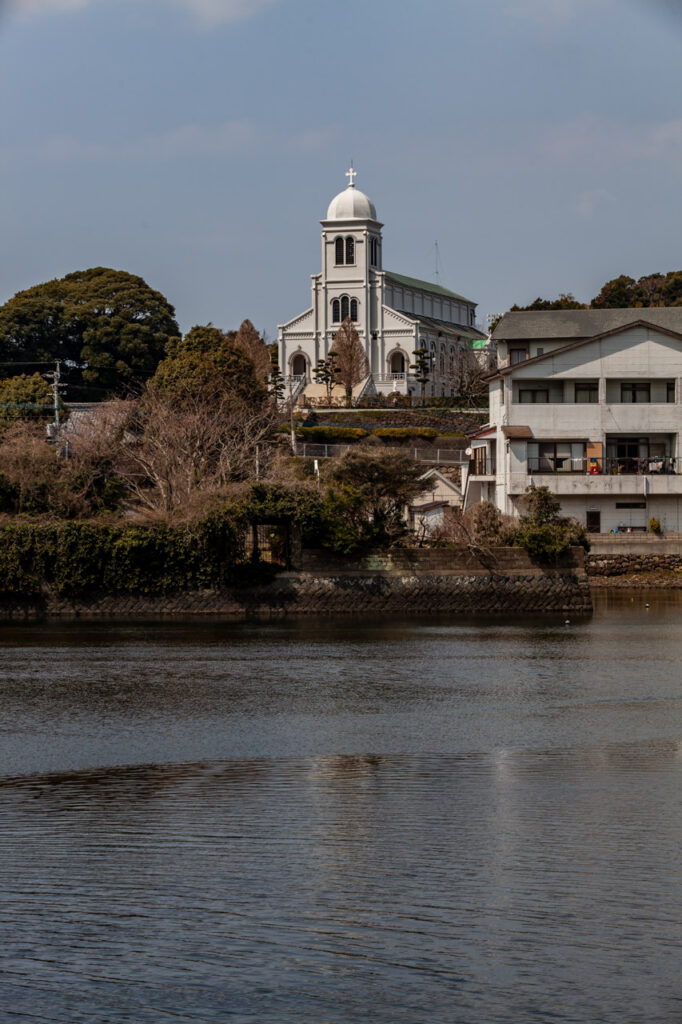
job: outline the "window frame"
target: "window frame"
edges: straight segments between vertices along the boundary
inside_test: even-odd
[[[519,394],[518,404],[549,404],[549,388],[523,388],[519,387],[518,395]],[[528,400],[524,400],[523,395],[531,395],[532,397]],[[545,395],[544,399],[538,400],[537,395]]]
[[[599,386],[598,382],[576,382],[574,385],[574,404],[598,404],[599,398]],[[590,396],[582,400],[578,398],[578,394],[585,394]]]
[[[651,404],[651,387],[650,382],[621,382],[620,386],[621,404]],[[641,394],[646,395],[646,398],[637,398]],[[632,397],[628,399],[624,396],[629,393]]]

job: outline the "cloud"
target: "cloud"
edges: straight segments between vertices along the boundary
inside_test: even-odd
[[[0,161],[3,165],[18,164],[24,162],[54,164],[75,164],[100,161],[115,162],[164,162],[177,159],[204,157],[242,159],[255,153],[272,152],[285,152],[309,156],[326,151],[334,132],[329,128],[305,130],[297,133],[283,134],[264,133],[250,120],[237,120],[211,126],[192,124],[182,125],[145,138],[102,142],[64,135],[53,136],[33,145],[4,149]]]
[[[32,16],[38,16],[46,14],[56,14],[86,8],[92,0],[6,0],[6,6],[10,12],[14,11],[21,15]]]
[[[92,161],[164,161],[186,157],[243,157],[258,148],[259,142],[257,130],[251,122],[242,120],[226,122],[216,126],[189,124],[141,139],[99,142],[66,135],[53,136],[34,145],[4,149],[2,162],[6,164],[28,161],[39,163],[70,164]]]
[[[641,160],[656,161],[669,157],[682,155],[682,119],[644,124],[606,118],[589,113],[585,113],[547,131],[540,142],[540,152],[554,162],[572,163],[579,162],[586,167],[612,165]]]
[[[504,9],[505,13],[515,18],[528,20],[544,28],[552,28],[559,27],[582,16],[593,16],[596,6],[609,6],[614,0],[509,0]]]
[[[184,9],[191,14],[200,25],[211,25],[245,20],[278,3],[281,0],[157,0],[158,4],[167,4]],[[5,0],[8,10],[20,16],[33,17],[66,13],[82,10],[97,3],[108,2],[115,2],[115,0]]]
[[[581,193],[576,203],[576,211],[581,218],[585,220],[591,220],[596,210],[605,203],[610,203],[615,202],[615,197],[607,190],[603,188],[588,190]]]

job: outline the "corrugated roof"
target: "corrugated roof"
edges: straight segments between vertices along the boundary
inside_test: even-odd
[[[388,271],[384,271],[385,276],[391,279],[400,285],[417,288],[443,296],[476,305],[472,300],[468,299],[461,295],[436,284],[422,280],[409,277]]]
[[[493,340],[500,341],[544,339],[564,339],[572,341],[587,338],[626,326],[631,323],[644,320],[653,325],[682,333],[682,307],[657,307],[622,309],[527,311],[507,312],[493,332]]]

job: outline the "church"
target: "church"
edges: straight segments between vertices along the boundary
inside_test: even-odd
[[[278,328],[280,366],[295,398],[315,393],[321,387],[313,383],[315,366],[329,355],[337,329],[348,316],[353,321],[368,358],[370,375],[354,389],[354,396],[381,394],[420,395],[421,387],[410,368],[416,349],[426,349],[430,369],[426,395],[441,396],[456,394],[456,377],[463,360],[486,343],[486,335],[476,327],[476,303],[437,284],[383,270],[382,225],[371,200],[355,186],[356,173],[351,166],[348,187],[332,199],[322,224],[321,272],[312,276],[312,306]]]

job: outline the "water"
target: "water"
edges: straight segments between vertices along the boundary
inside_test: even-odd
[[[195,622],[155,624],[57,624],[0,627],[0,1020],[80,1024],[219,1022],[283,1024],[582,1022],[677,1022],[682,1021],[680,841],[682,600],[675,594],[657,599],[641,594],[601,596],[594,618],[565,625],[562,619],[506,624],[496,622],[324,620],[256,625]]]

